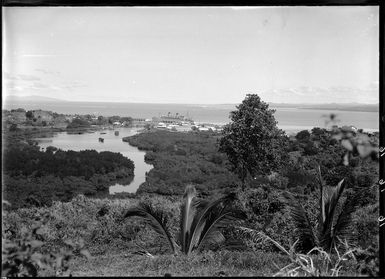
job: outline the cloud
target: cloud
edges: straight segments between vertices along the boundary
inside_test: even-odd
[[[20,74],[14,75],[7,72],[5,72],[4,77],[8,80],[13,80],[30,81],[35,81],[40,80],[40,78],[36,76],[32,75],[24,74]]]
[[[17,77],[17,79],[26,81],[30,81],[41,80],[40,78],[32,75],[20,74],[18,74]]]
[[[39,82],[34,82],[32,86],[30,87],[32,88],[41,89],[50,88],[50,86],[46,84]]]
[[[59,75],[60,73],[59,71],[55,71],[42,69],[35,69],[35,71],[40,72],[46,74]]]
[[[365,88],[358,88],[345,86],[319,87],[302,86],[294,88],[280,88],[264,92],[267,101],[287,103],[351,103],[355,102],[360,103],[374,103],[378,102],[378,86],[374,83]]]
[[[12,81],[6,81],[4,85],[5,89],[7,89],[11,91],[23,91],[24,89],[25,88],[17,83],[18,82]]]
[[[62,56],[64,55],[60,55],[46,54],[22,54],[21,57],[53,57]]]
[[[59,86],[60,88],[65,89],[71,91],[77,88],[81,88],[88,87],[88,85],[84,83],[76,81],[73,81],[75,82],[64,84],[66,85]]]
[[[7,80],[17,80],[18,78],[17,77],[6,72],[4,74],[4,78]]]

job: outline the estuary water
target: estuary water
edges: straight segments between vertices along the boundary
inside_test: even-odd
[[[154,104],[132,103],[118,103],[74,102],[55,102],[39,103],[27,102],[29,103],[6,104],[5,108],[10,109],[15,109],[19,107],[29,110],[37,109],[50,110],[54,112],[66,114],[90,114],[108,116],[118,115],[121,116],[130,116],[134,118],[146,118],[150,119],[162,115],[167,115],[169,112],[173,114],[177,113],[191,117],[196,123],[209,123],[222,125],[230,122],[229,116],[230,112],[236,109],[234,104],[222,105],[204,105],[182,104]],[[305,109],[293,107],[270,107],[276,110],[274,115],[279,127],[288,133],[297,132],[306,129],[311,129],[314,127],[327,128],[325,122],[329,114],[335,114],[339,122],[335,123],[339,126],[348,125],[352,125],[359,129],[363,129],[368,132],[379,131],[379,112],[330,110],[320,109]]]
[[[123,137],[131,136],[138,133],[138,129],[132,128],[117,128],[113,130],[107,130],[92,132],[87,132],[80,134],[70,134],[66,132],[57,133],[52,137],[40,138],[36,138],[40,147],[45,150],[49,145],[66,151],[71,150],[78,151],[82,150],[93,149],[99,152],[104,151],[118,152],[133,161],[135,166],[134,173],[134,180],[128,185],[115,184],[109,188],[109,193],[112,194],[123,192],[135,193],[138,188],[146,179],[146,173],[152,169],[152,165],[145,163],[144,158],[145,152],[140,150],[126,142],[121,141]],[[99,137],[104,138],[104,143],[98,141]],[[119,131],[119,135],[115,136],[115,131]]]

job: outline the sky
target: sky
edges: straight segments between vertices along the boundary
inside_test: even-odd
[[[240,103],[248,93],[257,93],[265,102],[286,103],[378,103],[379,67],[379,8],[375,6],[277,7],[238,8],[224,7],[66,7],[2,7],[3,49],[3,99],[10,95],[19,96],[36,95],[73,101],[218,104]]]

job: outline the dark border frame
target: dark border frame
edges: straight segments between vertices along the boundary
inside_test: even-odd
[[[380,36],[379,43],[379,89],[379,128],[380,134],[379,145],[380,149],[379,158],[379,223],[379,259],[380,267],[379,278],[385,278],[385,218],[385,184],[381,182],[385,180],[385,161],[385,150],[383,150],[385,147],[385,102],[384,97],[385,81],[384,77],[385,67],[384,59],[385,49],[385,38],[384,34],[385,30],[385,4],[383,1],[380,5],[380,12],[379,35]]]
[[[306,6],[335,6],[358,5],[380,5],[381,0],[257,0],[255,1],[245,0],[171,0],[117,0],[43,0],[2,0],[2,5],[5,6],[278,6],[299,6],[297,5]]]
[[[133,0],[37,0],[2,0],[2,6],[7,7],[24,7],[47,6],[57,7],[58,6],[158,6],[337,6],[360,5],[368,5],[379,6],[380,10],[379,35],[379,108],[379,130],[380,134],[379,145],[380,149],[379,156],[379,219],[379,264],[380,268],[379,273],[379,278],[385,278],[385,168],[385,91],[384,93],[385,85],[384,75],[385,69],[384,57],[385,43],[385,2],[380,0],[261,0],[257,1],[243,0],[235,1],[237,0],[155,0],[153,1]]]

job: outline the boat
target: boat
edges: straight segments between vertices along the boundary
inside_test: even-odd
[[[119,131],[116,131],[114,132],[115,136],[119,136]]]
[[[159,117],[154,117],[154,120],[159,122],[162,123],[169,124],[184,125],[182,124],[186,125],[194,123],[194,121],[190,118],[183,115],[181,115],[178,113],[177,112],[174,116],[170,111],[167,115],[162,115]]]
[[[156,127],[156,128],[165,129],[167,128],[167,125],[164,123],[163,122],[159,122],[157,126]]]
[[[102,143],[104,142],[104,138],[99,138],[99,142],[103,142]]]

